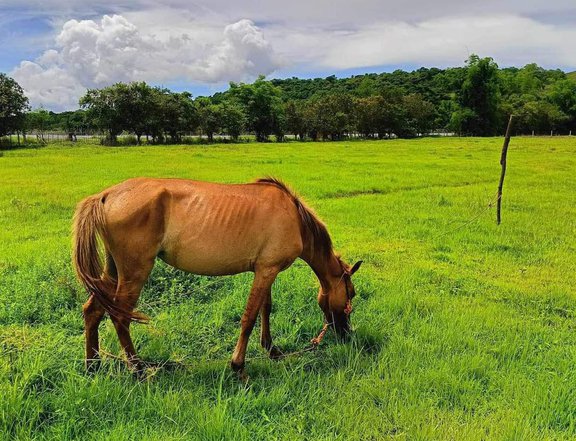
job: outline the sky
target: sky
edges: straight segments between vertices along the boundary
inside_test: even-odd
[[[79,97],[89,88],[103,87],[121,81],[143,81],[178,91],[187,90],[198,96],[225,90],[230,81],[250,82],[262,73],[269,78],[347,76],[369,72],[388,72],[397,69],[411,70],[421,67],[440,67],[461,66],[471,53],[493,57],[500,66],[521,66],[534,62],[544,67],[574,71],[576,65],[576,0],[395,0],[124,0],[0,0],[0,71],[12,76],[23,87],[33,106],[59,111],[77,108]]]

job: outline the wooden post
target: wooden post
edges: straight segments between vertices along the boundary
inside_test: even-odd
[[[513,115],[510,116],[506,132],[500,160],[501,168],[501,172],[499,184],[498,188],[497,203],[497,224],[500,225],[501,221],[501,208],[502,192],[504,180],[506,169],[506,163],[508,147],[510,142],[511,131],[513,120]]]

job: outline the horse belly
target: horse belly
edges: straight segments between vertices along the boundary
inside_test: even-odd
[[[251,247],[243,247],[230,245],[226,246],[223,239],[226,238],[220,238],[219,242],[206,243],[203,241],[196,242],[188,240],[181,241],[176,247],[168,247],[158,256],[163,260],[169,264],[179,269],[192,273],[202,275],[229,275],[253,270],[254,262],[256,259],[257,251]]]

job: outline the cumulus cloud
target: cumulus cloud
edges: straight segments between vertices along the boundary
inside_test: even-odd
[[[46,51],[34,61],[24,61],[12,72],[12,76],[21,84],[33,104],[59,109],[76,107],[79,97],[87,88],[100,87],[123,81],[143,80],[153,82],[184,80],[208,83],[248,80],[260,74],[268,74],[280,66],[278,58],[261,31],[252,21],[243,19],[227,26],[220,32],[203,33],[202,42],[190,36],[194,32],[159,35],[143,31],[121,15],[105,16],[98,22],[91,20],[68,20],[55,40],[55,48]]]
[[[23,61],[20,65],[12,74],[12,75],[24,89],[33,106],[43,106],[52,109],[58,110],[75,108],[78,104],[78,98],[83,94],[86,89],[81,83],[66,70],[56,65],[51,66],[47,69],[38,63],[29,61]]]
[[[200,63],[190,66],[189,70],[190,76],[205,81],[217,81],[229,78],[255,77],[260,74],[272,72],[279,66],[278,61],[272,54],[272,47],[264,38],[262,32],[249,20],[244,19],[225,27],[223,41]]]

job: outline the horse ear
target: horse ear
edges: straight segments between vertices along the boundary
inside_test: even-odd
[[[350,271],[350,275],[353,275],[360,267],[363,262],[364,261],[357,261],[353,266]]]

